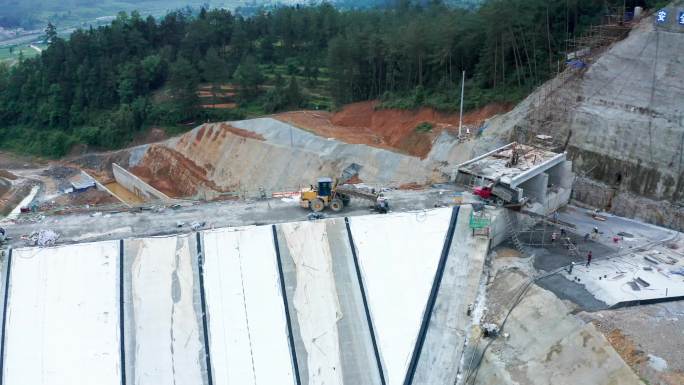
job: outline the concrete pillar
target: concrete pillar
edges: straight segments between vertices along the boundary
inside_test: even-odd
[[[569,190],[572,186],[573,178],[572,165],[572,161],[565,161],[551,168],[547,172],[549,176],[549,183],[552,185],[561,187]]]
[[[540,203],[542,203],[545,201],[547,193],[547,187],[549,179],[549,175],[545,173],[541,173],[520,185],[523,190],[523,196]]]

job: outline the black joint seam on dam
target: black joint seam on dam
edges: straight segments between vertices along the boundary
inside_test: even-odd
[[[684,296],[673,296],[671,297],[663,297],[647,299],[624,301],[619,302],[609,307],[609,309],[616,309],[635,306],[654,304],[661,303],[665,302],[678,301],[684,300]]]
[[[370,332],[372,344],[377,365],[382,385],[386,384],[382,363],[376,339],[375,332],[370,313],[367,299],[359,264],[355,246],[350,226],[349,218],[345,216],[345,223],[355,268],[360,289],[365,313]]]
[[[272,224],[272,229],[274,248],[276,255],[276,259],[278,270],[280,285],[285,313],[288,335],[289,344],[296,383],[297,385],[301,385],[301,381],[298,364],[297,356],[295,346],[288,301],[287,296],[280,252],[276,226]]]
[[[452,242],[459,211],[459,206],[454,206],[452,210],[452,214],[437,269],[430,294],[423,317],[423,320],[420,328],[404,382],[404,385],[411,385],[417,368],[422,348],[424,344],[432,313],[435,307],[436,301]]]
[[[120,344],[120,354],[121,376],[121,384],[126,385],[125,344],[125,335],[124,298],[124,241],[122,238],[119,243],[119,322]]]
[[[208,383],[209,385],[213,385],[213,379],[211,362],[209,338],[206,305],[206,299],[204,285],[204,273],[203,269],[204,261],[201,243],[202,240],[201,235],[198,231],[196,234],[197,251],[200,292],[200,298],[202,315],[202,319],[204,335],[205,354],[207,371]]]
[[[7,312],[11,272],[12,252],[12,248],[9,251],[6,268],[7,270],[5,278],[5,287],[3,309],[3,316],[0,334],[0,385],[4,384],[4,365],[5,351],[6,329]]]

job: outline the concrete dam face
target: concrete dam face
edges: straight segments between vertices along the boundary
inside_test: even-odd
[[[489,240],[472,236],[468,223],[470,206],[414,212],[221,229],[164,237],[140,238],[43,248],[14,249],[5,261],[3,279],[2,384],[212,384],[432,384],[455,378],[453,357],[459,357],[471,319],[465,315],[468,305],[476,300]]]

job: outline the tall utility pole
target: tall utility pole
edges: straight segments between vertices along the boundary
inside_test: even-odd
[[[458,133],[460,138],[462,134],[462,124],[463,110],[464,90],[465,74],[465,70],[463,70],[462,73],[462,83],[461,96],[460,107],[459,128]]]

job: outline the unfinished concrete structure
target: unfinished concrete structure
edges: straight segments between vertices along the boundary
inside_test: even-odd
[[[10,384],[30,371],[31,383],[52,384],[98,382],[99,376],[117,384],[125,377],[128,383],[240,384],[401,384],[415,376],[413,383],[432,383],[435,378],[454,376],[447,358],[459,353],[472,318],[463,316],[465,307],[476,300],[488,239],[475,240],[468,228],[469,207],[457,208],[273,225],[221,229],[186,235],[121,240],[47,248],[14,249],[6,260],[4,287],[8,288],[4,309],[3,374]],[[443,276],[449,277],[450,290],[438,291]],[[62,351],[64,345],[79,346],[77,350]],[[38,359],[40,368],[26,369]],[[461,330],[456,334],[443,335],[448,330]],[[471,267],[456,271],[457,265]],[[63,329],[70,323],[79,327]]]
[[[454,178],[456,183],[468,186],[474,186],[494,183],[502,185],[512,193],[514,202],[529,202],[530,211],[544,215],[550,214],[567,203],[571,192],[573,178],[572,167],[572,162],[568,161],[565,153],[557,153],[513,142],[460,164],[454,172]],[[511,160],[515,156],[515,163]]]
[[[642,383],[613,349],[603,335],[597,331],[593,324],[584,322],[569,315],[571,310],[553,294],[534,285],[529,287],[529,291],[516,306],[516,310],[507,315],[510,304],[522,288],[530,284],[526,277],[516,271],[505,271],[497,275],[490,288],[488,305],[491,309],[487,321],[500,324],[507,318],[505,331],[510,331],[509,337],[495,340],[482,339],[466,357],[467,363],[473,355],[479,355],[490,340],[493,344],[484,353],[484,361],[478,366],[466,367],[462,375],[472,383],[484,385],[495,384],[549,384],[560,385],[585,384],[608,385],[616,384],[637,385]]]
[[[573,199],[621,215],[680,230],[684,229],[684,160],[682,156],[684,143],[683,105],[684,93],[681,83],[684,76],[684,28],[675,21],[684,4],[683,0],[676,0],[666,7],[669,19],[664,23],[656,23],[653,16],[645,18],[633,28],[625,39],[597,51],[585,69],[568,69],[542,86],[507,114],[493,120],[490,125],[501,134],[502,140],[532,143],[537,135],[553,136],[553,147],[566,147],[578,177],[574,185]]]
[[[462,382],[473,370],[471,355],[479,352],[481,314],[487,306],[485,321],[494,323],[509,305],[482,297],[487,284],[489,294],[513,298],[523,279],[504,274],[490,282],[486,259],[492,244],[503,237],[475,235],[471,226],[471,205],[448,208],[269,225],[222,228],[187,234],[119,240],[45,248],[14,249],[5,261],[3,288],[7,289],[4,303],[3,376],[10,381],[31,368],[30,380],[38,384],[61,384],[106,377],[113,383],[147,384],[168,383],[201,384],[429,384]],[[581,379],[599,384],[636,383],[636,378],[599,332],[570,314],[559,299],[536,287],[512,314],[508,326],[512,339],[499,339],[478,367],[477,383],[540,383],[533,374],[541,371],[561,384]],[[501,208],[492,210],[493,230],[501,227]],[[58,344],[67,342],[80,349],[64,351]],[[531,330],[544,330],[545,338],[538,337]],[[77,321],[78,328],[59,327]]]
[[[635,249],[610,260],[594,261],[590,269],[576,266],[571,273],[541,259],[556,257],[554,249],[530,258],[524,250],[501,272],[492,267],[502,262],[487,251],[522,227],[506,222],[507,209],[486,209],[491,232],[487,236],[475,235],[471,207],[405,212],[384,216],[352,216],[309,222],[286,222],[304,214],[283,209],[281,201],[272,200],[229,207],[209,204],[189,209],[174,207],[166,217],[149,213],[72,217],[63,221],[69,241],[172,233],[178,230],[173,223],[215,217],[219,228],[198,233],[107,241],[45,249],[31,248],[17,249],[6,259],[1,383],[69,384],[73,383],[294,384],[567,384],[638,384],[639,379],[599,330],[604,314],[596,315],[593,325],[576,316],[580,310],[558,291],[555,296],[532,281],[539,274],[558,269],[552,277],[610,307],[677,299],[684,294],[679,272],[684,260],[677,244],[628,244]],[[595,160],[603,178],[617,164],[630,174],[633,154],[643,167],[630,183],[630,190],[640,177],[664,196],[682,187],[648,168],[678,153],[651,154],[652,160],[643,164],[643,149],[629,150],[626,138],[613,139],[614,130],[579,129],[573,136],[517,127],[527,112],[518,109],[502,119],[514,123],[509,129],[493,126],[484,133],[488,140],[500,134],[503,143],[526,136],[567,140],[569,155],[515,144],[524,151],[519,164],[507,166],[513,143],[488,152],[485,140],[456,144],[448,132],[441,132],[426,159],[322,138],[269,118],[198,127],[183,137],[129,151],[123,165],[141,174],[124,175],[136,184],[170,172],[185,183],[181,194],[200,197],[264,187],[268,190],[293,188],[323,174],[336,175],[349,161],[364,164],[363,181],[387,184],[439,181],[468,156],[462,149],[485,154],[460,165],[457,178],[498,181],[528,200],[526,210],[546,215],[567,202],[573,177],[568,156],[580,163],[575,169],[592,175]],[[566,102],[582,104],[581,114],[568,125],[588,124],[599,118],[618,121],[622,110],[648,115],[632,104],[618,106],[569,93]],[[498,339],[483,338],[481,320],[506,327]],[[582,212],[585,222],[571,221],[580,237],[600,222]],[[586,190],[576,183],[576,198],[590,203],[598,185]],[[598,65],[585,76],[607,81],[606,89],[617,90]],[[20,223],[11,228],[18,234],[28,233],[41,224]],[[583,253],[623,231],[623,227],[584,247]],[[681,326],[668,333],[675,345],[681,341]],[[681,72],[675,60],[662,79]],[[639,290],[628,288],[637,278],[648,283]],[[674,324],[676,310],[657,319]],[[672,120],[653,108],[658,124]],[[623,184],[613,197],[629,200]],[[428,207],[452,201],[448,197],[432,200]],[[649,136],[651,151],[658,151],[658,139]],[[680,345],[667,358],[676,365]],[[664,136],[675,142],[678,137],[667,127]],[[623,158],[620,163],[607,163],[606,156]],[[661,80],[662,65],[655,64],[655,76]],[[654,35],[643,44],[664,39],[663,35]],[[576,251],[567,262],[584,258]],[[663,330],[653,328],[664,345]],[[632,63],[624,50],[619,59]],[[262,226],[234,227],[257,222]],[[292,175],[292,167],[306,171]],[[600,96],[604,88],[590,90]]]
[[[168,201],[172,199],[167,195],[148,184],[132,173],[115,163],[112,163],[112,170],[115,181],[127,190],[131,192],[144,201],[152,201],[157,200]]]

